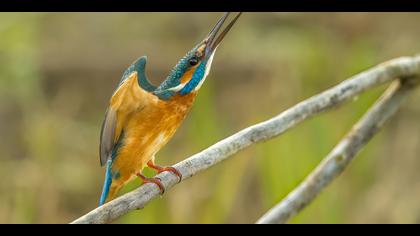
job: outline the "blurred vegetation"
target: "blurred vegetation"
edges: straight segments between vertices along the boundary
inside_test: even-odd
[[[99,167],[98,152],[100,127],[108,101],[125,68],[139,56],[147,55],[149,59],[147,72],[154,83],[160,83],[178,59],[205,36],[221,14],[214,13],[0,13],[0,173],[0,223],[67,223],[96,207],[102,186],[104,170]],[[212,71],[201,90],[191,113],[173,139],[157,156],[158,164],[173,164],[250,125],[270,118],[298,102],[322,91],[359,72],[390,58],[420,53],[419,13],[244,13],[219,49],[213,64]],[[385,87],[381,87],[369,92],[340,108],[316,117],[276,139],[251,147],[232,158],[181,184],[139,211],[135,211],[121,218],[117,223],[252,223],[296,186],[319,162],[377,98]],[[398,115],[360,154],[346,171],[311,205],[295,218],[291,223],[420,223],[420,176],[417,168],[420,164],[420,107],[416,102],[420,97],[419,91],[412,95]],[[125,192],[137,187],[141,181],[135,180],[125,188]]]

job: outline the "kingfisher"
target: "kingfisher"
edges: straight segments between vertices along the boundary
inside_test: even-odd
[[[165,190],[159,178],[154,177],[150,178],[143,176],[142,171],[146,166],[155,170],[159,173],[166,171],[172,172],[181,182],[182,177],[181,173],[173,167],[163,167],[155,164],[155,155],[172,137],[190,110],[198,92],[210,71],[214,55],[218,46],[242,13],[237,14],[224,29],[220,31],[229,14],[227,11],[217,22],[207,36],[183,57],[178,62],[163,82],[158,86],[153,85],[148,79],[145,72],[146,56],[140,57],[129,66],[123,74],[121,79],[109,102],[101,128],[99,153],[101,166],[106,166],[105,178],[99,205],[112,200],[123,186],[138,176],[145,183],[155,183],[159,188],[162,195]]]

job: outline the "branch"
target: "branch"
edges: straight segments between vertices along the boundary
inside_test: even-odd
[[[174,167],[178,169],[183,176],[183,180],[187,179],[200,172],[224,160],[243,149],[253,144],[273,138],[281,134],[305,120],[310,118],[322,112],[342,104],[351,98],[371,88],[391,81],[397,78],[408,77],[412,77],[420,74],[420,56],[414,57],[404,57],[395,59],[378,65],[367,71],[354,76],[336,86],[310,98],[300,103],[272,118],[268,120],[249,127],[221,141],[177,164]],[[102,206],[97,208],[76,220],[71,223],[105,223],[110,222],[127,213],[133,210],[142,208],[150,201],[159,195],[159,188],[152,184],[145,184],[135,190],[120,197]],[[162,180],[162,183],[167,190],[174,186],[179,181],[177,177],[168,172],[164,172],[156,176]]]
[[[302,210],[318,196],[320,192],[340,174],[341,174],[360,150],[379,130],[384,124],[388,120],[396,113],[402,102],[410,90],[414,87],[411,81],[404,80],[404,82],[396,81],[392,84],[379,100],[374,104],[364,116],[340,142],[336,146],[311,174],[293,191],[283,200],[269,211],[256,222],[260,224],[275,223],[284,223]]]

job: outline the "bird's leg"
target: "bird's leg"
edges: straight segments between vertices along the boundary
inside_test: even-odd
[[[141,179],[142,179],[143,183],[143,184],[148,183],[152,183],[156,184],[159,188],[160,189],[160,193],[163,194],[165,191],[165,189],[159,178],[150,178],[146,177],[140,173],[135,174]]]
[[[151,168],[156,170],[159,173],[166,171],[168,171],[173,173],[179,177],[179,183],[182,179],[182,175],[176,168],[172,167],[163,167],[153,164],[155,163],[151,160],[147,162],[147,166]]]

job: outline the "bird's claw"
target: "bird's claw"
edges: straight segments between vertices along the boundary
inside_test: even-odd
[[[182,175],[176,168],[172,167],[163,167],[165,168],[161,168],[163,169],[157,172],[160,173],[161,173],[166,171],[171,172],[177,176],[179,177],[179,179],[178,183],[181,182],[182,178]]]
[[[158,173],[158,174],[166,171],[171,172],[177,176],[179,177],[179,179],[178,183],[181,182],[182,178],[182,175],[176,168],[172,167],[163,167],[156,165],[150,161],[147,163],[148,167],[149,167],[156,170]]]
[[[143,175],[139,173],[137,173],[137,175],[141,180],[142,178],[143,184],[149,183],[153,183],[156,184],[159,188],[160,189],[160,193],[161,195],[164,194],[165,190],[165,188],[162,183],[160,178],[155,177],[151,178],[146,177]]]

